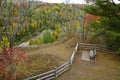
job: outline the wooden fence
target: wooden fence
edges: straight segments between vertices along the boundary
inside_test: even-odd
[[[71,56],[69,60],[65,63],[60,66],[57,67],[52,70],[49,71],[35,76],[29,78],[23,79],[26,80],[50,80],[55,78],[59,76],[63,73],[70,69],[70,68],[73,63],[73,62],[75,55],[79,49],[86,49],[90,50],[91,49],[96,48],[96,50],[105,52],[109,53],[113,53],[113,51],[109,48],[105,46],[97,44],[89,44],[81,43],[77,43]]]
[[[113,52],[111,47],[107,47],[103,45],[97,44],[89,44],[83,43],[79,43],[79,49],[93,49],[94,48],[98,51],[100,51],[113,54],[115,52]]]
[[[79,44],[77,43],[72,54],[72,55],[68,61],[60,66],[57,67],[52,70],[49,71],[35,76],[29,78],[23,79],[26,80],[50,80],[55,78],[59,76],[63,73],[70,69],[71,66],[73,62],[75,55],[76,54],[78,50]]]

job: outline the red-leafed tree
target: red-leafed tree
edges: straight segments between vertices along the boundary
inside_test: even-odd
[[[101,17],[90,14],[86,14],[85,18],[84,19],[84,23],[83,21],[84,24],[81,29],[82,33],[81,31],[81,38],[83,42],[85,42],[87,38],[89,30],[90,30],[89,25],[90,23],[96,21],[100,19],[100,18]]]
[[[87,14],[86,17],[84,26],[86,27],[93,21],[95,21],[99,19],[101,17],[90,14]]]
[[[3,80],[16,80],[20,79],[20,77],[19,72],[17,67],[19,63],[26,63],[23,61],[27,61],[28,58],[25,53],[22,49],[16,48],[14,46],[16,38],[16,35],[27,26],[30,20],[29,11],[30,11],[31,3],[32,2],[21,1],[23,0],[17,0],[17,2],[12,0],[0,0],[0,48],[2,48],[2,50],[0,50],[0,80],[2,79]]]

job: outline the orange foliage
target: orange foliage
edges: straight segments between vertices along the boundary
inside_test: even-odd
[[[64,13],[62,13],[61,16],[63,18],[67,15]]]
[[[26,9],[26,4],[22,4],[22,8],[25,9]]]
[[[26,4],[24,3],[21,4],[18,2],[13,5],[18,8],[19,7],[21,6],[23,9],[26,9]]]
[[[93,21],[96,21],[101,17],[90,14],[87,14],[86,17],[84,26],[87,27],[89,23]]]
[[[41,4],[41,3],[36,5],[39,7],[42,6],[49,6],[51,4],[49,3],[43,3]]]
[[[19,7],[20,5],[20,3],[18,1],[15,5],[15,7]]]

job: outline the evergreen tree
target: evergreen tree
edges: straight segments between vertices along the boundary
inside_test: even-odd
[[[95,5],[91,5],[87,6],[84,8],[85,12],[95,15],[99,16],[101,17],[99,21],[92,23],[90,24],[94,27],[94,31],[97,32],[98,36],[99,35],[101,34],[104,35],[106,39],[105,41],[107,46],[112,48],[117,54],[120,54],[120,4],[115,4],[113,0],[96,0]]]

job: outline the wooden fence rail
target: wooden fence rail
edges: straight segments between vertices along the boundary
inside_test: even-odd
[[[50,80],[55,78],[59,76],[63,73],[70,69],[70,68],[72,64],[76,53],[77,53],[79,44],[77,43],[72,54],[72,55],[68,61],[60,66],[57,67],[52,70],[49,71],[35,76],[29,78],[23,79],[26,80]]]
[[[90,49],[94,48],[98,51],[106,52],[109,53],[113,54],[115,52],[113,52],[111,47],[107,47],[103,45],[95,44],[89,44],[83,43],[79,43],[79,49]]]
[[[57,67],[52,70],[49,71],[35,76],[29,78],[23,79],[26,80],[50,80],[55,78],[59,76],[63,73],[70,69],[70,68],[73,63],[73,61],[75,57],[75,55],[79,49],[91,49],[96,48],[96,50],[110,53],[113,53],[111,49],[106,47],[106,46],[95,44],[89,44],[81,43],[77,43],[71,56],[69,60],[65,63],[60,66]]]

